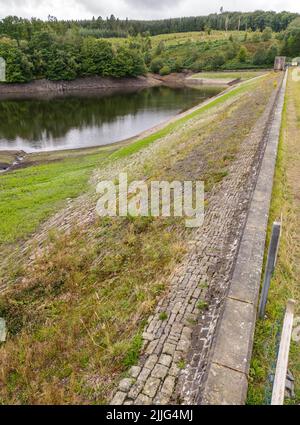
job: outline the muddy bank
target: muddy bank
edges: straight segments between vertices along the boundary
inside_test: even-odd
[[[135,78],[122,78],[100,77],[97,76],[81,78],[71,81],[50,81],[45,79],[37,80],[27,83],[0,83],[0,95],[4,94],[29,94],[58,92],[82,90],[108,89],[113,88],[119,89],[126,88],[142,88],[158,86],[163,84],[163,81],[150,74],[148,75]]]

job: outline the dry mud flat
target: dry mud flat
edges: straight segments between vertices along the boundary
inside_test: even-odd
[[[140,360],[120,383],[118,389],[111,392],[111,387],[103,384],[112,380],[111,369],[89,371],[92,376],[89,382],[96,382],[88,391],[93,392],[90,400],[108,399],[111,393],[111,404],[167,404],[172,403],[191,404],[200,402],[199,389],[203,383],[211,347],[221,309],[233,268],[265,146],[265,142],[281,76],[271,74],[260,81],[252,82],[248,88],[228,97],[225,102],[191,119],[151,145],[130,156],[114,162],[94,175],[94,183],[99,179],[115,179],[120,172],[127,172],[136,177],[144,177],[147,172],[162,179],[191,180],[205,180],[207,184],[207,205],[204,226],[188,234],[187,252],[181,263],[165,281],[167,289],[149,318],[143,334],[143,347]],[[80,226],[86,234],[90,232],[95,221],[95,197],[87,194],[72,202],[67,209],[58,213],[42,226],[25,248],[24,253],[27,262],[28,278],[25,271],[25,280],[29,279],[35,263],[47,249],[47,234],[55,228],[66,232]],[[37,372],[30,375],[32,380],[39,385],[48,385]],[[11,342],[11,350],[18,349],[18,339]],[[10,354],[4,353],[8,369],[10,361]],[[88,247],[92,249],[93,237],[91,233]],[[37,394],[31,399],[44,402]],[[118,382],[118,375],[114,374],[114,383]],[[61,385],[69,385],[67,379]]]

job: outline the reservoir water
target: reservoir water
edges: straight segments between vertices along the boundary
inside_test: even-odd
[[[64,94],[29,96],[5,96],[0,98],[0,150],[22,150],[26,152],[45,151],[80,148],[106,145],[132,137],[143,131],[153,127],[217,94],[223,88],[201,86],[194,88],[187,87],[181,88],[174,88],[162,86],[143,89],[110,90],[90,92],[75,92]]]

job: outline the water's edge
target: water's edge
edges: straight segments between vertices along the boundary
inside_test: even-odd
[[[163,84],[163,80],[156,78],[151,74],[134,78],[121,78],[101,77],[97,76],[80,78],[70,81],[52,81],[44,79],[34,81],[26,83],[0,83],[0,95],[11,94],[26,94],[33,93],[33,94],[49,92],[56,92],[76,90],[89,90],[113,88],[150,87],[158,86]]]

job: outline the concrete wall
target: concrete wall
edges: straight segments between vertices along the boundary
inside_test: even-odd
[[[214,343],[209,371],[202,396],[202,404],[217,405],[241,405],[246,403],[248,384],[248,377],[251,360],[259,294],[269,213],[277,155],[287,78],[286,72],[278,97],[267,139],[266,148],[249,212],[228,294],[225,301],[222,315]]]

